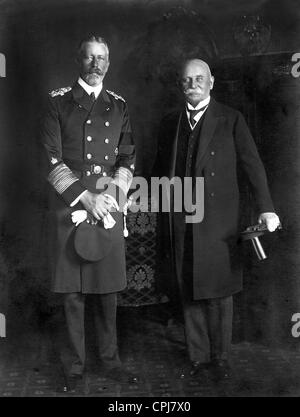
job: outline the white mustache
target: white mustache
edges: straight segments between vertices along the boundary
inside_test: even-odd
[[[195,89],[188,89],[184,90],[184,93],[188,94],[191,93],[200,93],[201,91],[201,89],[197,88]]]

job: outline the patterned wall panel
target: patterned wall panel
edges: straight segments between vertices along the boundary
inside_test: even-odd
[[[122,306],[140,306],[160,303],[169,301],[166,296],[156,291],[155,278],[157,271],[157,249],[156,235],[157,219],[157,213],[143,212],[133,213],[129,211],[127,218],[127,227],[130,234],[126,240],[127,281],[128,285],[126,290],[119,294],[118,303]]]

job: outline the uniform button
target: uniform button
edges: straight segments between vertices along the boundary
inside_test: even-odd
[[[211,151],[211,154],[212,156],[215,155],[215,151]]]
[[[86,121],[87,124],[91,124],[91,120],[90,119]]]
[[[91,174],[91,172],[90,171],[86,171],[86,176],[90,176]]]
[[[100,174],[101,172],[101,166],[97,165],[95,165],[94,168],[94,173],[96,174]]]
[[[106,128],[107,127],[111,125],[110,124],[107,120],[105,123]]]
[[[210,194],[211,197],[214,197],[215,195],[214,191],[213,193],[212,191]]]
[[[107,155],[105,155],[104,159],[107,160],[109,159],[109,156]]]
[[[90,153],[86,155],[87,159],[91,159],[92,157],[92,153],[91,155]]]
[[[211,176],[215,176],[215,173],[213,172],[211,172]]]
[[[107,137],[105,140],[106,145],[107,144],[109,143],[109,139]]]
[[[107,106],[106,111],[109,111],[110,109],[110,107],[108,107]]]
[[[103,172],[103,176],[106,177],[107,175],[107,173],[105,172]]]
[[[115,148],[115,152],[114,150],[115,155],[118,155],[118,148]]]
[[[86,138],[88,142],[91,142],[92,141],[92,137],[91,136],[87,136],[87,138]]]

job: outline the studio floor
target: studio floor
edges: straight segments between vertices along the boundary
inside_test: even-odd
[[[233,345],[232,360],[233,374],[231,380],[217,381],[211,377],[211,373],[208,369],[199,377],[180,379],[179,374],[181,367],[187,364],[184,341],[183,327],[178,322],[163,320],[149,308],[121,308],[119,315],[119,340],[120,352],[124,365],[129,371],[139,374],[141,382],[132,385],[115,383],[102,377],[97,370],[96,359],[91,351],[88,356],[86,373],[77,391],[73,394],[57,394],[54,389],[56,367],[45,337],[40,337],[36,334],[20,334],[19,339],[10,344],[6,342],[2,344],[0,368],[0,396],[5,397],[97,396],[102,397],[275,397],[300,397],[300,352],[268,348],[257,344],[241,343]]]

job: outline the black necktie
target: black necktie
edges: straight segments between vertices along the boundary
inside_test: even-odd
[[[96,99],[95,94],[93,91],[90,95],[90,97],[93,103]]]
[[[194,127],[196,123],[196,120],[194,118],[198,113],[202,111],[202,112],[206,109],[208,105],[206,105],[202,107],[201,108],[196,110],[192,110],[188,109],[190,122],[192,127]]]

